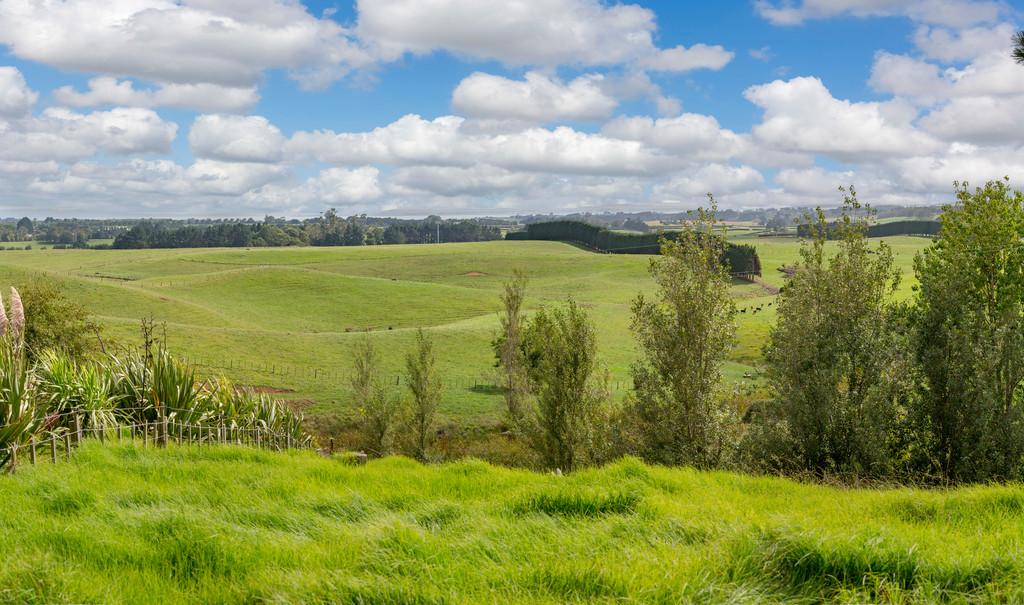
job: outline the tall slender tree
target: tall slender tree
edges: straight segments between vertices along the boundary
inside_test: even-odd
[[[736,309],[729,295],[729,269],[720,262],[726,243],[724,226],[715,218],[716,206],[711,195],[709,210],[699,209],[675,240],[662,240],[661,255],[651,260],[650,271],[659,286],[659,298],[651,301],[639,295],[634,304],[632,327],[644,356],[631,369],[636,389],[628,403],[629,415],[638,430],[640,453],[645,459],[659,463],[692,465],[702,468],[717,466],[729,450],[730,431],[737,421],[722,402],[718,389],[721,379],[721,365],[734,340]]]
[[[538,448],[547,467],[568,471],[597,461],[594,452],[604,448],[594,442],[606,438],[595,433],[595,421],[608,399],[606,376],[603,383],[598,373],[597,344],[595,328],[585,311],[570,298],[567,307],[550,309],[542,308],[534,316],[529,329],[529,346],[536,354],[537,363],[534,369],[537,397],[536,423],[538,429],[534,436]]]
[[[383,379],[380,355],[368,333],[354,344],[354,372],[351,382],[356,405],[361,417],[364,445],[369,453],[375,456],[385,456],[388,452],[391,433],[399,413],[400,403],[399,399],[393,395]]]
[[[526,358],[524,350],[524,340],[526,327],[522,312],[522,308],[528,279],[520,269],[516,268],[510,281],[504,284],[501,299],[503,306],[503,313],[500,317],[501,334],[494,344],[499,366],[504,374],[503,392],[505,403],[505,414],[511,428],[516,431],[522,431],[530,418],[530,383]]]
[[[412,394],[411,411],[415,453],[419,460],[427,461],[428,448],[431,444],[437,410],[444,392],[444,384],[436,366],[433,341],[421,327],[417,332],[416,350],[406,356],[406,364],[410,379],[409,388]]]

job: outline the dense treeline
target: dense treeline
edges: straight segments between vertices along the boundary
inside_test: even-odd
[[[749,462],[780,470],[919,480],[968,481],[1021,478],[1024,467],[1024,204],[1024,195],[998,180],[972,192],[958,183],[956,203],[944,206],[940,237],[915,258],[916,296],[910,303],[897,303],[892,296],[900,282],[891,251],[883,242],[873,250],[867,242],[867,220],[850,215],[832,226],[820,215],[806,229],[810,239],[802,248],[802,268],[782,291],[777,325],[772,328],[766,351],[766,371],[773,392],[759,409],[746,441]],[[829,233],[839,243],[830,256],[824,253]],[[861,210],[854,200],[846,205],[848,214]]]
[[[116,238],[112,247],[122,249],[210,247],[268,247],[291,246],[348,246],[437,242],[439,236],[441,242],[467,242],[495,240],[502,236],[498,227],[484,225],[472,220],[452,221],[433,217],[424,221],[393,221],[386,225],[371,224],[365,215],[342,218],[331,209],[320,217],[296,224],[238,223],[163,228],[159,225],[148,221],[141,222]]]
[[[680,232],[646,233],[642,234],[614,232],[605,228],[574,220],[561,220],[528,224],[525,231],[509,232],[505,239],[523,240],[574,241],[606,252],[620,254],[660,254],[663,239],[674,240],[678,238]],[[729,244],[722,247],[720,261],[733,273],[744,273],[761,274],[761,264],[755,248],[749,245]]]
[[[930,220],[905,220],[871,225],[867,228],[865,233],[867,238],[875,238],[905,235],[939,236],[942,222]],[[836,239],[839,228],[838,222],[833,222],[828,225],[827,235],[828,239]],[[797,230],[798,236],[808,238],[811,234],[811,225],[801,223]]]
[[[970,191],[966,184],[956,184],[956,202],[942,207],[941,236],[914,259],[917,287],[912,301],[895,300],[901,277],[891,247],[868,238],[872,209],[859,203],[851,187],[837,222],[820,210],[805,219],[798,268],[777,299],[778,316],[764,348],[765,388],[752,397],[722,384],[720,369],[734,343],[736,312],[719,259],[724,239],[706,235],[723,229],[713,210],[686,224],[676,239],[664,242],[650,269],[659,287],[656,299],[635,299],[632,325],[642,356],[630,369],[635,387],[621,407],[611,406],[598,367],[593,321],[570,299],[566,310],[540,310],[529,323],[521,315],[526,279],[519,274],[505,288],[501,335],[494,343],[496,357],[505,374],[505,415],[511,428],[533,442],[543,464],[555,468],[577,468],[632,453],[654,463],[712,468],[733,468],[829,477],[944,483],[1024,479],[1024,194],[997,180]],[[594,227],[564,224],[537,225],[538,234],[586,238],[600,232]]]

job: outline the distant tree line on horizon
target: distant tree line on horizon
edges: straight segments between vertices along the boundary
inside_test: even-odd
[[[923,220],[908,220],[874,224],[867,227],[865,231],[865,237],[872,238],[887,237],[907,235],[939,236],[941,227],[941,221]],[[833,221],[827,225],[827,239],[836,239],[840,230],[840,225],[838,221]],[[799,237],[811,237],[813,225],[807,224],[798,225],[797,233]]]
[[[395,219],[387,225],[372,225],[365,214],[343,218],[332,209],[318,217],[295,224],[241,223],[163,228],[153,222],[143,221],[115,238],[111,247],[117,249],[227,247],[339,246],[436,243],[439,236],[441,242],[472,242],[501,239],[501,230],[494,226],[482,225],[474,220],[446,220],[433,216],[421,221]]]
[[[561,220],[574,220],[615,230],[627,230],[646,232],[652,230],[647,222],[659,222],[663,224],[674,224],[686,219],[687,212],[675,212],[639,211],[637,212],[607,212],[598,214],[585,212],[560,215],[551,213],[547,214],[517,215],[511,217],[521,224],[526,225],[534,223]],[[732,222],[748,222],[779,231],[784,231],[792,227],[805,216],[816,214],[817,209],[810,207],[785,207],[779,208],[733,209],[718,209],[717,220]],[[899,205],[883,205],[875,207],[877,219],[897,217],[907,217],[918,220],[935,220],[942,212],[942,205],[913,206]],[[821,209],[825,217],[833,219],[840,217],[842,212],[841,207],[827,208]]]
[[[665,240],[674,241],[678,239],[680,232],[632,233],[615,232],[605,228],[574,220],[561,220],[528,224],[525,230],[506,233],[507,240],[537,240],[578,242],[605,252],[620,254],[661,254],[662,245]],[[755,247],[750,245],[729,243],[721,246],[720,262],[733,273],[761,274],[761,265]]]

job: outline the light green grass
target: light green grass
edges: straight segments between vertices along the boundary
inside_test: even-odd
[[[89,440],[71,460],[25,468],[15,476],[0,477],[0,601],[23,603],[711,603],[1020,602],[1024,597],[1024,561],[1017,555],[1024,535],[1024,488],[1018,485],[977,487],[947,491],[837,489],[772,478],[649,467],[631,459],[564,478],[494,467],[472,460],[426,468],[405,458],[383,459],[358,468],[303,452],[278,454],[231,446],[201,449],[174,446],[155,452],[133,444],[103,446]]]

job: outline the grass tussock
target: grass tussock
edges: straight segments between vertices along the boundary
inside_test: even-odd
[[[579,517],[594,517],[612,514],[632,514],[641,501],[639,494],[589,489],[583,490],[560,490],[529,495],[515,502],[512,507],[513,513],[520,515],[534,513],[538,513],[556,516]]]

